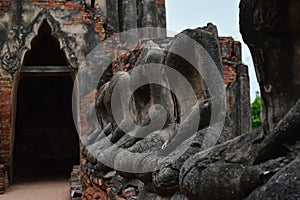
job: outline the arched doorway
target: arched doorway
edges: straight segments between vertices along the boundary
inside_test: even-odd
[[[59,41],[55,38],[51,36],[51,28],[47,21],[43,21],[37,36],[31,41],[31,50],[25,54],[24,63],[21,69],[17,89],[15,135],[14,141],[13,166],[14,181],[29,177],[47,178],[47,176],[52,177],[57,175],[66,177],[69,177],[73,165],[78,164],[80,152],[79,147],[79,138],[74,123],[72,112],[72,94],[74,82],[74,74],[68,65],[66,57],[59,47]]]

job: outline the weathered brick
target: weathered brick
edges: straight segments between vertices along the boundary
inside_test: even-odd
[[[1,0],[0,3],[0,12],[6,13],[4,12],[9,12],[11,5],[11,0]]]

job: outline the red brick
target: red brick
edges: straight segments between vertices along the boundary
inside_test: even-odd
[[[11,2],[10,0],[1,0],[0,3],[0,12],[8,12],[10,10]]]
[[[117,195],[116,196],[116,200],[127,200]]]

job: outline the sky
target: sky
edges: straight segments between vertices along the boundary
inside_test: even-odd
[[[212,22],[213,24],[217,25],[218,29],[219,36],[230,36],[242,43],[242,60],[244,64],[248,65],[249,69],[250,83],[250,90],[251,102],[255,99],[256,95],[256,91],[259,91],[259,87],[257,81],[255,73],[251,55],[247,45],[244,44],[242,37],[239,31],[239,0],[166,0],[167,18],[167,27],[168,31],[179,33],[180,32],[187,28],[194,28],[206,26],[208,22]]]

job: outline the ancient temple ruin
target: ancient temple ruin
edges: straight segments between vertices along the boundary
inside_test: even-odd
[[[264,199],[265,195],[272,197],[272,193],[264,192],[265,188],[275,187],[279,192],[285,188],[275,184],[276,180],[291,181],[295,184],[286,194],[295,199],[299,198],[299,174],[294,170],[299,164],[299,137],[295,133],[299,128],[299,96],[297,48],[299,30],[296,25],[299,21],[299,4],[296,0],[259,3],[255,4],[248,0],[242,0],[240,18],[241,32],[252,53],[262,91],[263,107],[263,128],[251,132],[250,101],[248,67],[243,64],[241,58],[241,44],[230,37],[219,37],[217,27],[210,23],[201,28],[185,30],[172,38],[166,36],[165,0],[142,0],[132,1],[118,0],[97,1],[92,6],[90,1],[70,0],[0,0],[0,7],[0,142],[0,189],[2,193],[20,175],[36,170],[64,173],[70,178],[70,198],[75,199],[183,199]],[[287,172],[297,179],[283,179],[280,174]],[[262,14],[269,5],[274,9],[270,15]],[[288,30],[289,37],[282,37],[281,29]],[[288,66],[284,69],[279,67],[284,63]],[[115,95],[114,88],[121,88]],[[175,70],[184,81],[177,77]],[[286,22],[284,28],[281,21]]]

